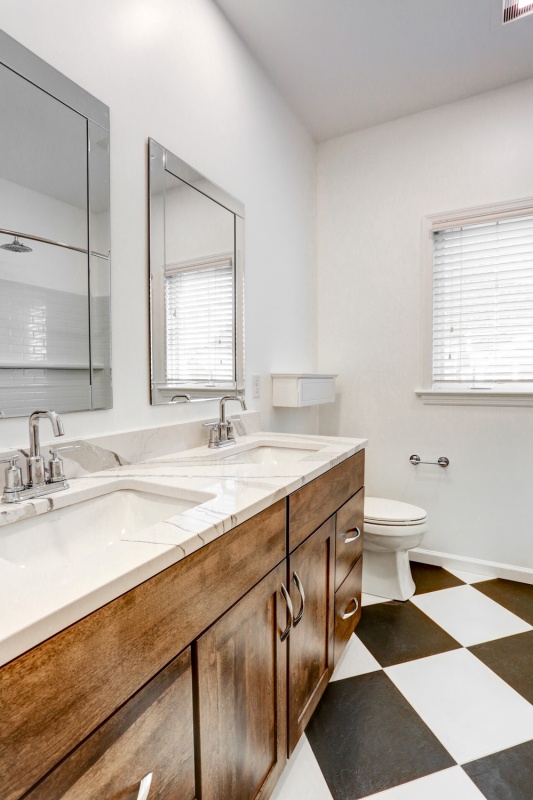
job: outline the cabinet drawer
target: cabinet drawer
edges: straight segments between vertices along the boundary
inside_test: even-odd
[[[286,501],[282,500],[196,552],[88,616],[2,668],[0,674],[0,739],[2,746],[0,761],[0,783],[3,800],[16,800],[165,666],[285,557],[286,539]]]
[[[81,745],[26,796],[26,800],[93,800],[98,797],[107,800],[134,800],[138,795],[140,782],[146,774],[153,773],[149,800],[195,800],[194,745],[191,657],[189,648],[177,658]]]
[[[352,498],[339,509],[336,516],[336,570],[335,589],[338,589],[362,553],[363,545],[364,501],[364,489],[360,489]]]
[[[289,552],[291,552],[332,515],[351,497],[364,485],[364,449],[306,485],[289,496],[288,500],[289,508]]]
[[[360,618],[361,614],[362,557],[360,557],[343,583],[337,591],[335,597],[335,645],[334,658],[336,664],[342,653]]]

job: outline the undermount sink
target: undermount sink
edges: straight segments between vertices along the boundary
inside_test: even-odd
[[[101,495],[0,528],[0,558],[22,568],[48,570],[66,566],[99,552],[103,557],[124,540],[142,541],[142,532],[156,524],[196,506],[210,498],[212,494],[193,500],[190,493],[171,490],[165,493],[142,486],[142,489],[120,488],[111,491],[104,486]]]
[[[308,456],[312,453],[315,453],[321,448],[317,447],[301,447],[277,445],[261,445],[225,456],[219,456],[226,463],[239,463],[269,465],[277,465],[300,461]]]

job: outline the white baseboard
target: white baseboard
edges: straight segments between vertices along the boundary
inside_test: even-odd
[[[487,576],[487,578],[503,578],[533,585],[533,569],[471,558],[418,548],[409,551],[409,558],[413,561],[464,571]]]

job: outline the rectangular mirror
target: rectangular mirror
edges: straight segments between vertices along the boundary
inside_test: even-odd
[[[243,331],[243,267],[244,207],[241,203],[156,142],[149,139],[151,372],[151,404],[158,404],[219,397],[228,392],[242,392],[244,387]]]
[[[0,127],[0,417],[26,416],[39,407],[64,412],[111,407],[109,164],[109,112],[108,108],[0,30],[0,101],[4,110]]]

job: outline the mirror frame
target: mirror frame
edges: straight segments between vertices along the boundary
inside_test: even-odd
[[[103,103],[0,29],[0,64],[54,98],[87,120],[87,248],[87,252],[89,320],[88,330],[89,354],[90,407],[76,411],[85,411],[112,408],[111,298],[110,245],[110,161],[109,146],[104,153],[103,161],[105,172],[104,180],[97,178],[91,156],[91,145],[100,139],[104,130],[109,141],[110,121],[109,107]],[[91,315],[91,310],[94,296],[91,291],[91,263],[93,259],[103,260],[108,262],[109,301],[110,305],[109,320],[109,373],[108,402],[95,402],[92,348],[93,350]],[[100,181],[98,193],[107,200],[107,221],[103,252],[92,249],[93,233],[91,229],[91,211],[94,206],[95,188],[96,181]],[[14,233],[24,239],[32,239],[65,247],[63,243],[49,240],[26,231],[9,231],[10,236]],[[62,413],[67,413],[73,409],[57,408]],[[8,416],[25,416],[26,412],[22,410],[20,414],[13,414]],[[31,368],[47,368],[35,363]],[[81,248],[69,247],[74,250]]]
[[[173,403],[171,396],[182,393],[182,403],[187,395],[190,402],[218,399],[229,392],[244,392],[244,221],[244,204],[224,190],[150,137],[148,141],[149,167],[149,248],[150,347],[150,385],[152,406]],[[165,385],[165,381],[156,381],[153,375],[164,374],[165,345],[164,338],[165,317],[164,302],[161,297],[155,297],[153,291],[154,275],[157,265],[165,264],[164,228],[158,223],[154,200],[165,191],[165,176],[167,172],[234,214],[234,349],[235,380],[232,384],[216,385],[211,388],[200,388],[185,384]],[[168,398],[160,399],[163,391]]]

